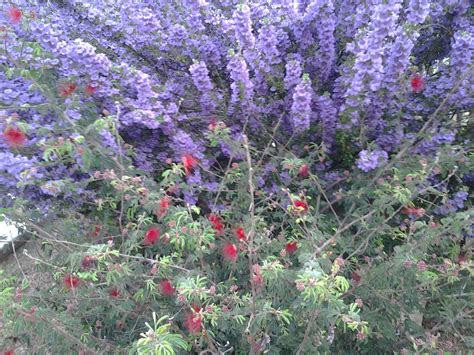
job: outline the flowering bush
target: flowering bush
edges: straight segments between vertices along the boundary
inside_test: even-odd
[[[34,275],[1,278],[2,349],[26,348],[45,353],[267,353],[375,353],[472,349],[472,263],[473,209],[469,190],[473,182],[472,110],[474,106],[474,15],[469,0],[307,1],[119,1],[22,1],[9,4],[2,13],[0,155],[1,213],[41,240],[43,255],[34,257],[46,282],[37,283]]]

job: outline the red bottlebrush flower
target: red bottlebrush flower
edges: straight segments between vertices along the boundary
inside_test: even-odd
[[[238,249],[236,245],[234,244],[226,244],[223,249],[223,255],[225,259],[229,261],[234,262],[237,260],[238,256]]]
[[[211,213],[208,218],[211,223],[213,229],[217,231],[219,233],[217,234],[222,234],[223,230],[224,230],[224,226],[220,218],[220,217],[215,214]]]
[[[424,88],[424,80],[423,78],[419,73],[415,74],[411,77],[410,82],[411,88],[413,92],[418,93],[422,92]]]
[[[3,136],[7,143],[8,144],[13,147],[18,147],[23,146],[26,142],[26,135],[19,129],[15,127],[8,127],[3,131]]]
[[[14,351],[12,350],[6,350],[0,353],[3,355],[14,355]]]
[[[9,7],[11,8],[7,9],[6,14],[10,22],[14,24],[18,24],[21,21],[22,17],[22,12],[19,8],[15,7]]]
[[[160,291],[163,295],[168,296],[170,296],[174,294],[176,290],[175,289],[169,280],[161,280],[159,284]]]
[[[240,241],[244,241],[246,240],[246,236],[245,231],[242,227],[239,227],[235,229],[235,234],[238,240]]]
[[[417,217],[422,217],[425,213],[426,212],[425,209],[421,208],[404,207],[401,211],[404,215],[405,214]]]
[[[110,288],[109,295],[113,298],[117,298],[121,296],[120,291],[116,288],[112,288],[111,290]]]
[[[308,209],[308,204],[303,200],[295,200],[293,203],[294,208],[298,211],[296,212],[306,212]]]
[[[89,84],[91,83],[85,85],[85,90],[87,94],[91,95],[95,93],[97,89],[97,88],[92,85],[93,84]]]
[[[84,269],[86,269],[92,266],[96,259],[94,257],[86,255],[82,260],[81,263],[81,267]]]
[[[100,226],[96,226],[94,229],[93,233],[92,231],[92,236],[95,237],[99,236],[101,230]]]
[[[184,166],[186,176],[189,176],[194,168],[198,165],[198,161],[196,158],[189,154],[186,154],[182,156],[182,162]]]
[[[63,281],[66,288],[69,290],[77,288],[79,284],[79,279],[76,277],[69,274],[66,274]]]
[[[412,208],[410,207],[404,207],[401,211],[401,213],[406,214],[411,214],[412,210]]]
[[[167,213],[170,203],[170,198],[166,196],[159,201],[159,207],[156,212],[156,214],[159,218],[163,217]]]
[[[301,178],[305,179],[309,177],[309,168],[307,164],[303,164],[299,169],[299,173],[298,174]]]
[[[264,285],[264,279],[262,274],[260,265],[256,264],[255,264],[253,265],[252,266],[252,281],[254,285],[260,288],[261,287]]]
[[[212,131],[215,131],[217,127],[217,123],[215,118],[211,118],[210,121],[209,126],[208,124],[208,129]]]
[[[169,208],[170,202],[170,201],[169,197],[163,197],[160,201],[160,208],[165,209],[165,210]]]
[[[288,242],[285,246],[285,251],[289,254],[291,254],[297,251],[298,247],[298,245],[296,241],[290,241],[292,242]]]
[[[202,328],[202,317],[199,313],[201,308],[197,306],[193,306],[193,308],[194,312],[188,313],[185,317],[183,325],[190,333],[194,333],[195,334],[200,332]]]
[[[356,283],[354,284],[359,284],[361,280],[361,277],[358,272],[354,271],[351,274],[352,280]]]
[[[145,245],[149,246],[154,244],[159,240],[160,236],[160,232],[158,228],[154,227],[153,228],[149,228],[145,235],[144,242]]]
[[[77,88],[76,84],[68,82],[67,83],[63,83],[59,85],[59,89],[58,89],[60,97],[67,97],[71,95],[76,89]]]

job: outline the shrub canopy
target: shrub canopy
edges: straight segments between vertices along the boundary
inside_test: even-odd
[[[0,349],[31,349],[36,353],[232,353],[311,354],[319,352],[374,353],[467,349],[474,344],[472,317],[473,291],[471,254],[474,216],[469,190],[473,183],[474,11],[468,0],[402,0],[368,1],[331,0],[179,1],[84,0],[20,1],[7,5],[2,14],[0,69],[0,212],[40,240],[43,252],[36,259],[41,282],[33,275],[0,278],[0,300],[3,328]]]

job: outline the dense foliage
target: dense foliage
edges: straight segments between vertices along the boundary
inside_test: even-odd
[[[29,349],[28,353],[114,353],[311,354],[322,352],[373,354],[410,351],[465,350],[474,347],[472,262],[473,212],[470,191],[473,183],[474,9],[468,0],[254,0],[250,1],[152,0],[34,0],[10,2],[2,11],[0,69],[0,212],[40,240],[43,254],[35,257],[37,274],[0,278],[0,350]]]

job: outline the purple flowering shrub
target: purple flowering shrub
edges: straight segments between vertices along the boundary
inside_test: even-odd
[[[63,353],[273,353],[277,354],[422,352],[472,349],[472,243],[474,215],[472,205],[474,75],[474,11],[468,0],[363,2],[359,1],[150,1],[51,1],[15,1],[1,13],[0,128],[0,212],[42,243],[42,256],[33,257],[47,282],[36,283],[33,275],[0,279],[1,324],[0,350],[30,349],[34,352]]]

